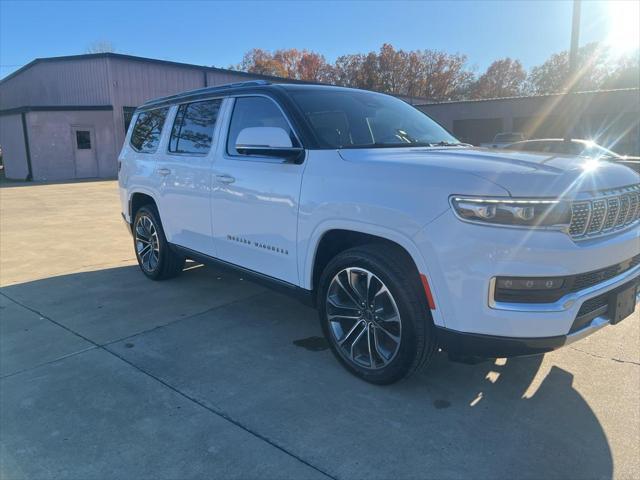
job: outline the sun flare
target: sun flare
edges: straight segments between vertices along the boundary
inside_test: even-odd
[[[606,41],[607,44],[615,53],[622,54],[630,52],[640,47],[640,0],[612,0],[607,3],[608,28],[609,32]]]

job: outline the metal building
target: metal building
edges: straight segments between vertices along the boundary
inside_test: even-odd
[[[133,110],[148,99],[203,87],[256,79],[289,82],[293,80],[222,69],[112,53],[94,54],[36,59],[0,81],[0,140],[6,177],[12,179],[55,180],[92,177],[113,178],[117,173],[117,159]],[[570,95],[550,95],[428,104],[425,99],[399,96],[403,100],[416,105],[451,131],[459,138],[472,144],[489,143],[497,132],[523,132],[528,138],[560,137],[571,127],[576,137],[592,139],[620,153],[636,155],[640,154],[640,88],[630,89],[578,93]]]
[[[133,110],[148,99],[203,87],[256,79],[275,79],[271,77],[235,71],[110,53],[36,59],[0,81],[0,141],[6,178],[13,179],[52,180],[100,177],[104,178],[115,177],[117,173],[117,159]],[[276,78],[280,82],[287,80]]]
[[[640,88],[627,89],[580,92],[569,95],[556,94],[548,95],[448,102],[418,105],[416,106],[447,128],[458,138],[474,145],[491,142],[497,133],[508,132],[521,132],[528,138],[562,138],[567,131],[572,131],[574,138],[590,139],[621,154],[640,155]]]

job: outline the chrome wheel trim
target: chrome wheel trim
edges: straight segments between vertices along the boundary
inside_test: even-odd
[[[153,273],[156,269],[159,263],[159,242],[157,230],[150,216],[146,215],[142,215],[136,220],[135,231],[135,244],[137,257],[142,268],[149,273]]]
[[[353,267],[341,270],[333,278],[327,291],[326,304],[326,317],[330,332],[341,355],[350,362],[362,368],[373,370],[384,368],[392,362],[399,350],[402,332],[402,324],[399,310],[391,292],[377,276],[365,269]]]

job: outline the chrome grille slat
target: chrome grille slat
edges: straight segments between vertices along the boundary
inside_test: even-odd
[[[603,199],[601,200],[597,200],[592,202],[592,213],[588,229],[587,230],[587,234],[592,234],[600,232],[602,228],[606,214],[607,206],[607,201]]]
[[[620,210],[615,226],[618,227],[624,225],[629,210],[630,204],[629,197],[626,195],[620,195]]]
[[[572,238],[578,240],[592,238],[624,229],[640,221],[640,184],[609,191],[598,192],[591,198],[572,201],[571,210],[572,216],[568,231]]]
[[[633,193],[629,195],[630,199],[630,205],[629,212],[626,219],[625,224],[629,224],[633,222],[637,217],[637,213],[639,202],[640,204],[639,198],[640,194],[633,194]]]
[[[607,231],[612,228],[615,224],[617,217],[619,209],[619,200],[616,196],[615,198],[611,198],[607,199],[608,205],[608,211],[604,226],[603,225],[603,230]]]

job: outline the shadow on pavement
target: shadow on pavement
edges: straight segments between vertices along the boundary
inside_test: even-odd
[[[571,373],[542,361],[543,357],[495,360],[475,365],[452,364],[441,352],[427,370],[395,385],[384,387],[371,386],[347,374],[323,346],[315,311],[228,274],[208,268],[191,268],[173,282],[150,282],[134,267],[122,267],[44,279],[3,288],[2,293],[97,343],[138,368],[238,424],[338,478],[612,478],[613,470],[612,455],[604,432],[592,409],[573,387]],[[30,348],[30,343],[41,340],[27,334],[12,336],[12,352]],[[46,451],[47,438],[30,439]],[[2,407],[7,415],[18,406],[5,403]],[[90,399],[94,393],[89,390],[81,393]],[[38,463],[37,458],[20,457]],[[27,428],[29,415],[22,420]],[[72,424],[66,429],[83,428]],[[2,455],[14,455],[6,449]]]

